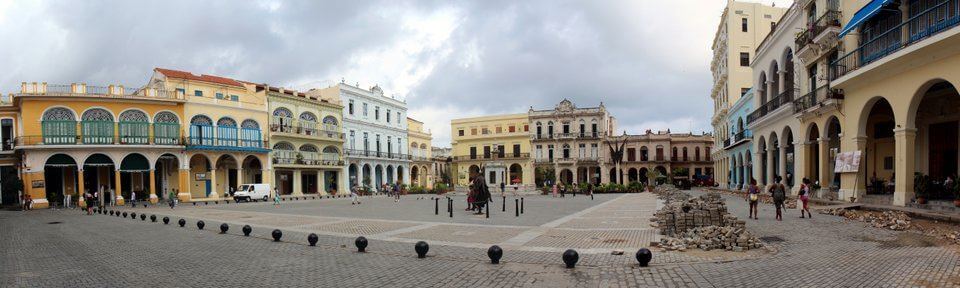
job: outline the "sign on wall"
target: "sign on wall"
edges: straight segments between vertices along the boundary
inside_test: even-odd
[[[861,151],[854,151],[850,152],[842,152],[837,154],[835,161],[835,173],[853,173],[858,172],[861,160]]]
[[[33,180],[31,184],[32,188],[44,188],[45,185],[44,180]]]

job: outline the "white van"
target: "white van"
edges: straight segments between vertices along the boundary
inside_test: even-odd
[[[270,189],[269,184],[241,184],[238,188],[233,197],[237,201],[243,200],[250,201],[256,199],[267,201],[270,195]]]

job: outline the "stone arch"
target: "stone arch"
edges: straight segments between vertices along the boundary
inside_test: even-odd
[[[62,106],[51,106],[43,111],[41,120],[50,121],[77,121],[79,117],[76,112],[72,109],[68,107]]]
[[[896,115],[896,111],[893,112],[891,102],[883,96],[874,96],[865,102],[863,106],[859,108],[858,118],[859,120],[855,123],[861,123],[857,129],[857,134],[852,136],[857,136],[866,137],[867,133],[866,127],[867,121],[873,109],[881,101],[890,107],[893,114],[893,118],[897,119]]]

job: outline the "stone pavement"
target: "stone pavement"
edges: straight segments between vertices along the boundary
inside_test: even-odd
[[[269,227],[255,224],[253,237],[243,237],[235,224],[225,236],[215,231],[221,222],[209,219],[206,230],[197,230],[192,217],[187,227],[100,215],[84,216],[75,211],[0,212],[0,287],[165,287],[203,286],[384,287],[708,287],[897,287],[901,286],[948,287],[960,285],[960,259],[956,246],[945,247],[912,233],[880,230],[834,216],[818,215],[812,219],[798,219],[799,211],[788,211],[783,222],[772,221],[772,207],[761,206],[761,219],[748,221],[747,226],[756,235],[769,237],[769,245],[776,252],[723,261],[709,261],[716,255],[695,251],[676,253],[655,252],[653,266],[646,268],[637,268],[630,250],[623,256],[581,253],[581,264],[575,269],[563,269],[558,252],[506,249],[502,265],[487,264],[485,249],[433,243],[426,259],[416,259],[411,243],[391,240],[372,240],[367,254],[353,252],[352,237],[321,235],[317,248],[305,245],[306,234],[284,228],[283,242],[268,241]],[[617,208],[614,203],[570,217],[564,222],[559,218],[539,224],[536,229],[570,225],[579,219],[609,214],[630,214]],[[731,212],[743,218],[747,215],[744,200],[727,198]],[[607,225],[597,231],[619,231],[622,221],[601,220]],[[423,229],[437,229],[437,234],[460,231],[444,227],[452,224],[440,224]],[[324,222],[298,224],[296,219],[287,225],[320,225]]]

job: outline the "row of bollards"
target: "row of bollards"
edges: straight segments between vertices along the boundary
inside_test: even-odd
[[[568,249],[562,253],[562,260],[567,268],[575,268],[576,265],[580,258],[579,253],[573,249]],[[641,248],[635,254],[635,258],[638,262],[640,267],[647,267],[652,259],[652,252],[646,248]],[[487,255],[492,264],[499,264],[504,252],[502,248],[497,245],[492,245],[487,251]],[[425,258],[429,250],[429,244],[424,241],[419,241],[415,243],[414,248],[418,258]],[[358,236],[354,242],[358,252],[365,253],[369,243],[367,239],[363,236]],[[109,210],[110,216],[125,217],[130,214],[131,219],[136,220],[138,214],[134,212],[131,213]],[[307,237],[308,246],[315,246],[319,240],[318,234],[310,233]],[[283,234],[280,229],[274,229],[271,233],[274,242],[280,242]],[[219,226],[220,234],[227,234],[229,227],[228,223],[223,223]],[[249,236],[252,231],[252,227],[248,225],[244,225],[241,230],[245,236]],[[206,223],[202,220],[197,220],[196,225],[199,230],[203,230]],[[515,201],[518,204],[517,215],[522,212],[522,198]],[[448,197],[448,211],[450,211],[452,218],[452,199]],[[186,226],[186,220],[182,218],[177,222],[180,227]],[[105,214],[109,214],[105,209],[96,209],[94,213]],[[439,198],[435,198],[435,213],[438,214],[439,209],[438,204]],[[161,219],[164,225],[169,224],[170,218],[165,216]],[[145,221],[147,214],[139,214],[141,221]],[[150,215],[151,222],[156,222],[157,215]],[[486,206],[487,217],[489,217],[489,205]]]

